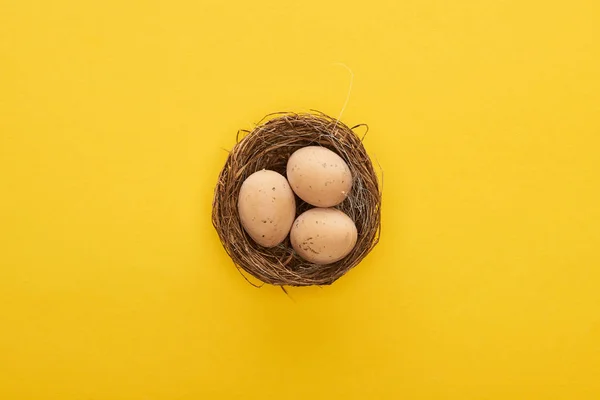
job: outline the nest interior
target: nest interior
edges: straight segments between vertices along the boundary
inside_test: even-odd
[[[282,113],[267,116],[251,131],[239,131],[246,133],[237,143],[231,151],[219,176],[213,202],[212,222],[226,251],[237,267],[265,283],[283,286],[303,286],[331,284],[355,266],[369,253],[379,240],[381,212],[381,189],[372,163],[359,137],[354,131],[359,125],[350,128],[340,121],[321,113]],[[334,151],[346,161],[352,174],[353,184],[349,195],[337,208],[346,213],[356,224],[358,235],[357,243],[349,255],[337,262],[325,265],[312,264],[299,257],[294,251],[288,238],[275,248],[265,248],[255,243],[244,230],[239,219],[237,204],[240,188],[244,180],[254,172],[264,169],[273,170],[285,176],[288,158],[297,149],[312,145],[319,145]],[[313,207],[296,197],[297,215]]]

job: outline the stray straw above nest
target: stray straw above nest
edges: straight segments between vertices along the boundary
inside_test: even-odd
[[[381,212],[381,191],[373,165],[365,150],[361,139],[352,131],[362,125],[350,128],[341,122],[322,113],[284,113],[268,115],[251,132],[245,131],[248,135],[239,140],[230,153],[218,179],[213,202],[212,222],[226,251],[238,267],[263,282],[275,285],[303,286],[331,284],[355,266],[369,253],[379,240]],[[353,184],[350,194],[337,208],[344,212],[355,222],[358,234],[357,244],[350,254],[338,262],[325,265],[312,264],[299,257],[294,251],[288,238],[275,248],[264,248],[255,243],[244,230],[240,221],[237,204],[240,188],[244,180],[254,172],[267,168],[286,175],[286,164],[291,154],[298,149],[309,145],[317,145],[325,147],[340,155],[347,162],[353,177]],[[297,197],[297,216],[312,207]]]

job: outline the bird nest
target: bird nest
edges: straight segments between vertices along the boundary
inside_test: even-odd
[[[294,286],[329,285],[353,268],[372,250],[379,240],[381,212],[381,189],[372,163],[359,137],[353,130],[365,125],[358,125],[350,128],[338,120],[321,113],[286,113],[269,115],[252,130],[238,132],[237,143],[231,151],[219,176],[213,199],[212,222],[226,251],[237,267],[265,283],[282,286]],[[348,215],[355,223],[358,235],[357,243],[351,252],[341,260],[327,265],[318,265],[303,260],[292,248],[289,238],[274,248],[265,248],[255,243],[242,227],[237,206],[239,191],[244,180],[254,172],[264,169],[273,170],[285,176],[287,162],[291,154],[300,148],[312,145],[323,146],[333,151],[343,158],[352,173],[353,183],[351,191],[345,200],[336,207]],[[313,207],[296,197],[296,216]],[[239,133],[245,133],[242,139]]]

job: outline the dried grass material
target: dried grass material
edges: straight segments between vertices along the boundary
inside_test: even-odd
[[[352,131],[361,125],[350,128],[341,122],[322,113],[306,113],[302,114],[286,113],[269,115],[251,132],[245,131],[248,135],[239,140],[230,153],[219,177],[214,196],[212,222],[226,251],[237,266],[263,282],[275,285],[303,286],[331,284],[359,263],[379,241],[381,209],[381,190],[371,161],[366,152],[361,139]],[[319,145],[330,149],[342,157],[350,168],[353,178],[352,190],[346,200],[336,207],[354,219],[358,233],[358,240],[352,252],[342,260],[328,265],[316,265],[303,260],[294,251],[288,238],[275,248],[265,248],[256,244],[243,229],[239,218],[237,204],[241,185],[248,176],[261,169],[270,169],[286,175],[286,165],[289,157],[295,150],[310,145]],[[297,197],[297,215],[312,207]]]

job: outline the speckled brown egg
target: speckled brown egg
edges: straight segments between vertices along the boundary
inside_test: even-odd
[[[243,183],[240,190],[238,201],[238,209],[241,222],[244,229],[257,244],[266,247],[275,247],[285,239],[289,232],[295,217],[295,197],[285,177],[275,171],[267,170],[261,170],[250,175]]]
[[[295,151],[290,157],[287,164],[287,177],[293,191],[303,200],[312,205],[319,207],[332,207],[342,202],[348,195],[352,186],[352,176],[349,168],[345,161],[336,153],[326,148],[318,146],[308,146]]]
[[[315,208],[302,213],[294,222],[290,234],[291,243],[295,251],[305,260],[317,264],[329,264],[340,260],[349,254],[355,246],[357,239],[357,229],[351,218],[343,212],[333,208]]]

